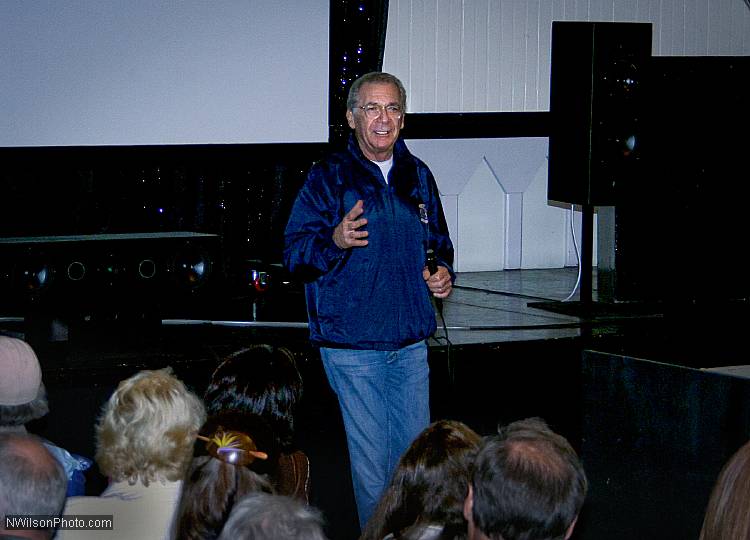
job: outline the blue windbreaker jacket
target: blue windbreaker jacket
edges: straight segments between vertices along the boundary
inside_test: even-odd
[[[395,350],[429,337],[436,329],[435,314],[423,275],[426,248],[433,247],[439,264],[448,268],[452,276],[453,250],[435,181],[428,167],[410,152],[400,138],[394,148],[394,162],[386,183],[378,166],[365,158],[352,134],[347,149],[313,165],[295,201],[285,232],[284,261],[289,271],[305,282],[306,297],[311,341],[317,346],[377,350]],[[342,250],[332,240],[333,230],[360,198],[364,201],[364,216],[368,219],[369,245]],[[419,204],[425,204],[427,223],[420,219]]]

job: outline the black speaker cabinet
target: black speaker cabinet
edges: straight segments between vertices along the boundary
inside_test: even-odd
[[[750,282],[744,256],[748,242],[748,206],[750,187],[747,181],[747,138],[744,134],[750,121],[750,96],[746,83],[750,69],[750,57],[710,56],[655,56],[649,60],[647,68],[648,91],[643,115],[645,147],[641,174],[628,185],[628,195],[614,208],[598,208],[598,291],[600,300],[673,302],[703,304],[747,303],[750,298]]]
[[[641,137],[644,64],[651,56],[651,23],[580,22],[553,21],[552,28],[550,107],[551,125],[549,149],[548,198],[555,201],[595,206],[615,204],[622,186],[638,174],[641,157]]]

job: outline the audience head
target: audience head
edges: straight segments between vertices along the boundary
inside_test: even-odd
[[[24,516],[34,515],[59,516],[66,498],[67,479],[64,469],[46,448],[40,439],[33,435],[17,433],[0,433],[0,535],[5,531],[5,516],[15,515]],[[13,530],[7,533],[25,538],[51,538],[53,530],[40,530],[20,531]]]
[[[206,416],[201,400],[173,375],[170,367],[158,370],[144,370],[121,382],[104,407],[96,431],[97,439],[96,460],[102,472],[113,481],[127,481],[132,484],[139,481],[147,486],[154,481],[176,481],[181,479],[191,459],[195,438]]]
[[[391,532],[398,537],[412,525],[433,524],[443,526],[443,539],[465,536],[466,524],[463,514],[463,507],[468,489],[472,462],[482,438],[462,422],[447,420],[441,420],[433,423],[420,433],[401,458],[392,477],[362,535],[362,539],[380,540]]]
[[[278,457],[278,450],[274,447],[275,439],[264,419],[257,415],[226,412],[211,416],[201,430],[200,438],[196,444],[196,454],[186,475],[176,513],[174,531],[176,539],[210,539],[218,536],[234,505],[241,497],[249,493],[260,492],[272,493],[273,489],[266,473]],[[243,455],[252,454],[245,465],[240,459],[234,459],[239,453]]]
[[[708,504],[699,540],[716,540],[743,539],[750,538],[750,489],[750,441],[741,447],[724,465],[713,488]]]
[[[291,447],[294,430],[294,410],[301,397],[302,391],[302,379],[297,367],[293,354],[286,348],[262,344],[252,346],[232,354],[221,363],[213,373],[205,394],[204,399],[209,414],[216,414],[223,411],[233,411],[260,415],[267,421],[277,437],[283,449]]]
[[[574,450],[565,438],[553,432],[541,419],[532,418],[511,423],[497,434],[485,439],[476,457],[470,490],[464,510],[469,526],[469,539],[536,540],[547,540],[569,538],[587,493],[587,480],[582,466]]]
[[[323,530],[323,520],[319,511],[289,497],[264,493],[254,493],[244,497],[234,507],[220,535],[218,540],[326,540]]]
[[[17,427],[21,427],[28,422],[39,418],[47,414],[49,410],[45,389],[42,380],[41,368],[37,357],[32,348],[25,342],[19,339],[0,335],[0,430],[6,431]]]

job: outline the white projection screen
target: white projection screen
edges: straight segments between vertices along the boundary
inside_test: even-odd
[[[149,145],[326,142],[328,138],[328,72],[329,0],[280,1],[276,0],[1,0],[0,13],[0,147],[118,145]]]

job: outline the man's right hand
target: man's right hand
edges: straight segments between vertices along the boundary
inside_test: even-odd
[[[348,249],[352,247],[361,247],[369,245],[366,237],[370,234],[365,230],[357,230],[367,224],[367,218],[357,219],[364,213],[363,204],[363,200],[358,200],[356,204],[350,210],[336,227],[333,233],[333,241],[340,249]]]

